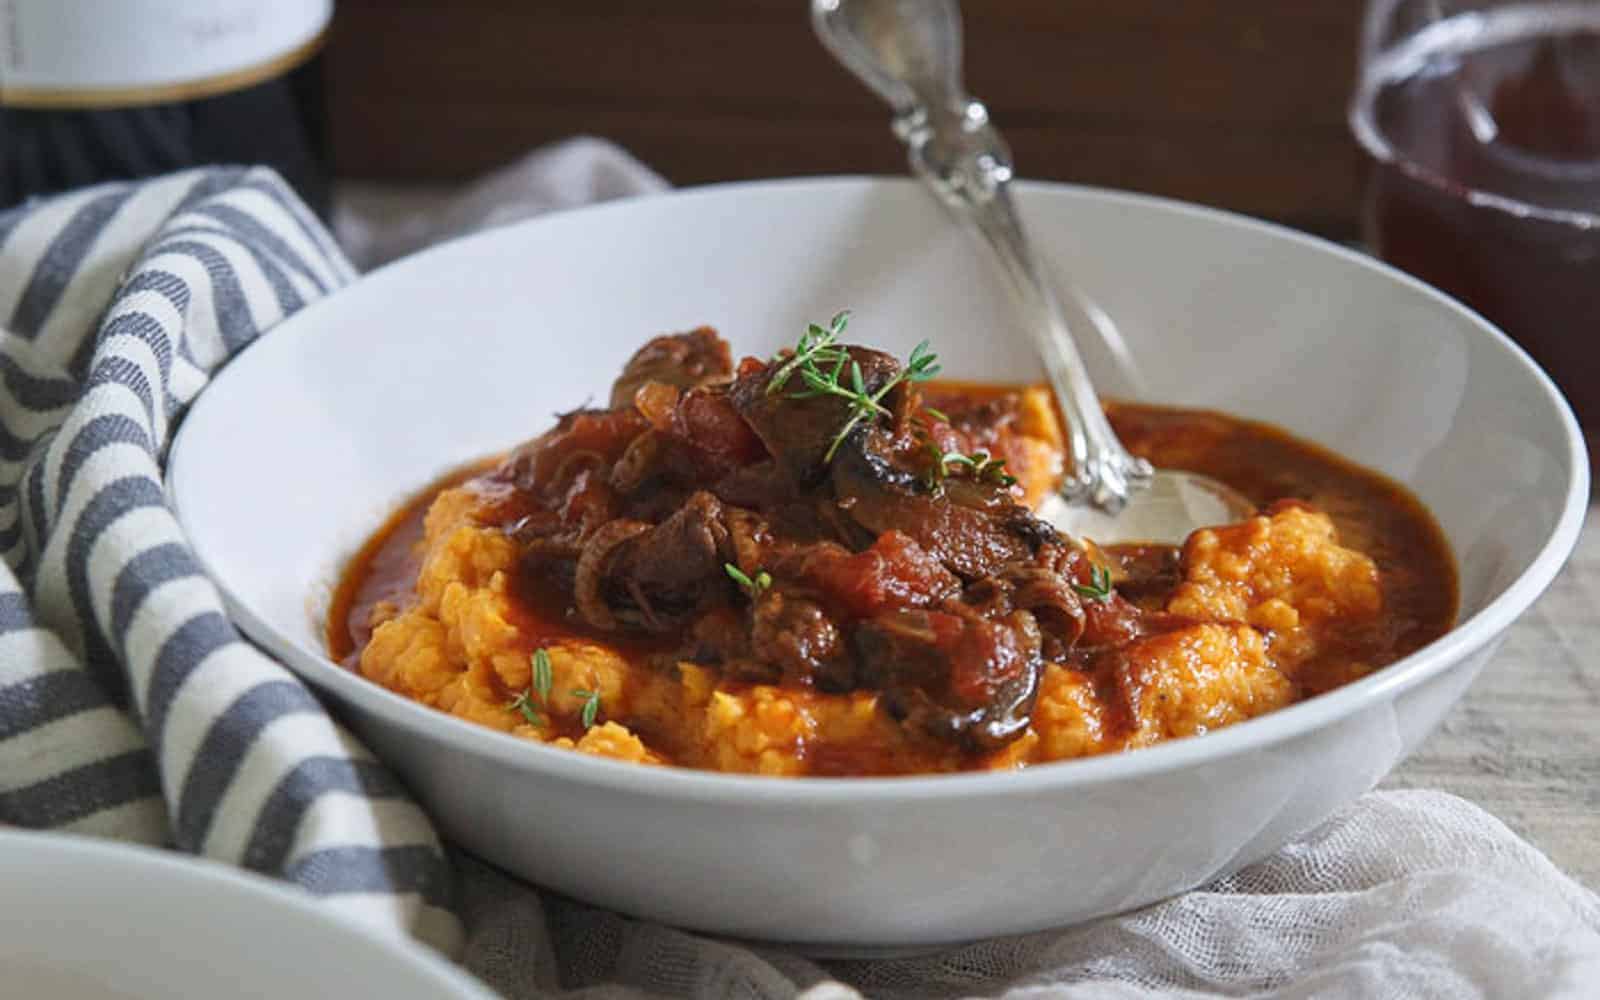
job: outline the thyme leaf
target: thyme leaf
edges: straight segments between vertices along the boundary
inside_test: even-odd
[[[543,727],[544,722],[538,711],[530,701],[530,690],[524,690],[516,695],[507,707],[512,710],[519,712],[530,725]]]
[[[550,657],[546,649],[542,647],[532,653],[532,689],[538,693],[541,702],[548,702],[553,682],[553,669]]]
[[[522,691],[517,693],[507,707],[511,710],[519,712],[530,725],[544,727],[545,721],[540,711],[540,706],[547,706],[553,684],[553,667],[547,650],[542,647],[535,650],[531,656],[532,675],[530,685]]]
[[[1090,573],[1091,585],[1085,585],[1074,583],[1073,588],[1079,595],[1087,599],[1103,602],[1109,601],[1112,591],[1111,575],[1109,569],[1097,564],[1092,564]]]
[[[584,699],[580,717],[582,724],[586,730],[594,726],[601,706],[601,693],[597,690],[574,689],[570,692],[572,696]]]
[[[772,578],[768,572],[760,569],[753,579],[731,563],[724,563],[724,569],[727,574],[747,595],[751,600],[755,600],[772,585]]]

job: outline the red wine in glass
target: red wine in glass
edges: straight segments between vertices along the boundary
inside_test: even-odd
[[[1600,440],[1600,4],[1521,4],[1457,16],[1428,25],[1368,61],[1351,113],[1352,128],[1374,160],[1364,211],[1365,238],[1379,256],[1467,303],[1518,341],[1559,384],[1583,425],[1593,453]]]

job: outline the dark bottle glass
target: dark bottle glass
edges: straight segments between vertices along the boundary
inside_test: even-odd
[[[327,216],[330,194],[330,166],[320,41],[327,15],[324,11],[310,41],[302,41],[287,51],[272,51],[273,40],[235,39],[221,58],[249,57],[253,64],[236,66],[213,59],[208,68],[228,67],[205,78],[162,82],[155,86],[28,87],[0,76],[0,210],[29,198],[110,180],[134,179],[209,164],[267,165],[276,169],[320,215]],[[260,22],[272,11],[271,0],[253,4],[230,0],[234,21],[209,24],[212,32],[263,32]],[[63,13],[40,14],[51,0],[34,0],[21,8],[36,21]],[[70,23],[49,25],[58,36],[77,29]],[[0,40],[15,43],[20,28],[13,23],[9,40],[1,29]],[[162,15],[170,4],[157,2],[148,16]],[[109,44],[104,36],[85,40],[86,46]],[[54,74],[71,80],[71,66]]]
[[[1354,109],[1356,131],[1375,160],[1365,207],[1366,238],[1383,258],[1466,302],[1517,340],[1564,390],[1586,431],[1592,452],[1600,441],[1600,191],[1600,2],[1565,6],[1529,4],[1487,14],[1467,15],[1434,28],[1392,60],[1393,72],[1376,77]]]

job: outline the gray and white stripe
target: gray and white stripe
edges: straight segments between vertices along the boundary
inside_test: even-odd
[[[100,186],[0,212],[0,579],[0,823],[68,830],[172,846],[291,880],[360,919],[453,949],[461,932],[450,908],[451,872],[429,823],[394,777],[330,717],[299,680],[240,637],[190,552],[164,499],[160,469],[174,424],[214,369],[281,319],[353,279],[353,271],[322,226],[270,170],[221,168],[188,172],[149,182]]]

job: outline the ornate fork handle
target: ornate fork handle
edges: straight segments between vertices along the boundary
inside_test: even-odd
[[[1148,463],[1130,454],[1115,436],[1088,377],[1059,302],[1035,256],[1010,197],[1012,155],[981,102],[965,93],[960,77],[961,22],[954,0],[813,0],[813,20],[818,34],[832,53],[893,107],[893,132],[907,147],[911,170],[961,220],[975,229],[993,250],[1067,418],[1073,470],[1060,488],[1064,500],[1086,503],[1113,515],[1123,508],[1131,491],[1148,483],[1153,471]]]

